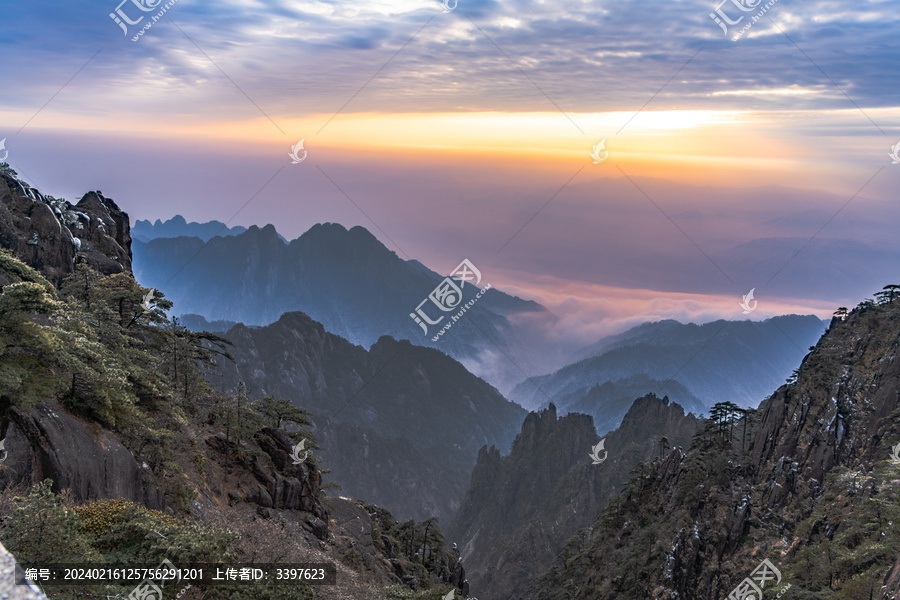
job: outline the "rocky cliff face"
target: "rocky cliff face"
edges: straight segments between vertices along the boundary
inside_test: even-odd
[[[0,246],[11,250],[15,256],[41,272],[51,282],[58,285],[66,275],[73,272],[77,263],[82,261],[104,274],[131,272],[131,242],[129,218],[112,200],[104,197],[101,192],[89,192],[76,204],[46,196],[6,173],[0,173]]]
[[[4,439],[8,457],[0,471],[0,489],[7,484],[37,483],[46,478],[53,479],[55,490],[70,489],[75,499],[82,502],[106,498],[123,498],[154,508],[164,508],[163,496],[153,476],[112,433],[71,415],[51,399],[26,412],[0,399],[0,439]],[[131,267],[129,218],[115,203],[98,192],[89,192],[74,206],[65,201],[46,196],[6,173],[0,172],[0,246],[12,251],[13,255],[42,273],[48,280],[57,285],[82,261],[105,274],[129,272]],[[0,286],[18,281],[16,274],[0,271]]]
[[[8,455],[0,472],[0,490],[10,484],[35,484],[47,479],[53,479],[55,491],[69,489],[76,501],[83,503],[106,498],[126,499],[156,509],[163,509],[165,504],[162,492],[153,474],[145,465],[140,464],[113,434],[71,415],[54,402],[42,403],[28,412],[15,407],[4,410],[0,406],[0,432],[5,420],[5,448]]]
[[[240,443],[230,439],[222,432],[206,437],[207,455],[210,459],[205,470],[205,478],[213,495],[210,499],[223,500],[227,497],[228,504],[249,503],[261,517],[272,518],[278,513],[282,516],[293,515],[293,520],[301,522],[306,529],[320,539],[324,539],[328,532],[328,513],[320,497],[322,482],[321,473],[306,461],[296,466],[290,457],[294,443],[281,430],[266,428],[257,432],[250,443]],[[239,450],[244,447],[258,447],[262,452],[247,453]],[[300,513],[309,513],[301,519]]]
[[[108,498],[129,500],[157,510],[166,510],[175,503],[163,493],[165,488],[145,462],[128,450],[112,433],[72,415],[54,402],[46,402],[27,412],[15,407],[0,408],[0,438],[5,438],[5,458],[0,469],[0,489],[19,484],[32,485],[51,478],[54,491],[69,490],[74,502],[81,504]],[[320,471],[308,464],[294,465],[290,457],[293,443],[282,431],[266,428],[256,433],[253,439],[239,443],[220,432],[205,437],[205,460],[202,474],[187,470],[200,492],[196,506],[199,510],[224,504],[249,504],[260,516],[271,518],[275,513],[290,514],[317,538],[324,539],[328,532],[328,514],[320,496],[322,481]],[[178,438],[184,432],[174,432]]]
[[[72,415],[50,400],[29,411],[21,410],[0,399],[0,439],[4,438],[7,457],[0,472],[0,488],[17,483],[37,483],[46,478],[52,479],[56,490],[70,489],[75,499],[84,502],[105,498],[124,498],[156,509],[164,506],[163,496],[151,472],[140,464],[113,434]],[[57,286],[81,260],[105,274],[131,271],[129,218],[115,203],[98,192],[89,192],[74,206],[65,201],[46,196],[5,173],[0,173],[0,247],[11,250],[14,256],[38,270]],[[18,281],[13,273],[0,272],[0,286]]]
[[[707,427],[686,455],[673,451],[663,462],[647,465],[595,523],[571,538],[551,569],[533,585],[527,598],[614,598],[695,599],[724,598],[768,558],[781,574],[764,589],[767,597],[790,583],[792,597],[867,598],[894,598],[898,590],[896,554],[900,551],[900,461],[887,460],[900,438],[900,301],[875,306],[864,302],[844,322],[837,319],[801,365],[795,382],[783,386],[760,405],[748,445],[731,438],[729,427]]]
[[[656,454],[660,438],[665,435],[672,446],[687,445],[698,426],[699,420],[668,400],[649,395],[635,401],[619,428],[603,438],[608,457],[596,466],[588,455],[599,440],[591,416],[573,413],[558,419],[555,406],[527,416],[508,456],[502,456],[496,448],[482,448],[472,475],[470,489],[459,512],[448,530],[448,538],[462,544],[473,594],[498,600],[518,598],[532,577],[549,563],[563,548],[564,542],[579,529],[590,524],[628,477],[631,470],[639,461],[651,460]]]

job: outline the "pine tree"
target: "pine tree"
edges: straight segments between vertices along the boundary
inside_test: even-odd
[[[312,425],[308,411],[296,406],[289,400],[285,398],[279,398],[277,399],[273,396],[266,396],[252,404],[252,408],[265,417],[269,426],[276,429],[280,429],[285,425],[290,424],[302,427]]]

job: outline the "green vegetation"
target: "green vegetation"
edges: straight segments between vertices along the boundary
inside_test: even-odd
[[[227,341],[212,333],[187,331],[162,313],[172,305],[159,291],[146,307],[141,305],[149,290],[139,287],[128,274],[104,276],[82,265],[56,289],[42,275],[4,250],[0,254],[0,323],[0,417],[9,406],[27,411],[41,401],[56,401],[97,428],[110,429],[154,474],[175,514],[165,514],[122,500],[104,500],[77,507],[65,491],[58,495],[49,479],[33,488],[0,490],[0,540],[22,563],[105,563],[155,565],[167,558],[176,564],[197,564],[267,558],[275,563],[284,548],[266,549],[278,539],[260,541],[262,552],[246,543],[248,523],[237,522],[224,527],[198,526],[191,518],[191,502],[207,482],[208,455],[194,440],[222,428],[230,433],[235,454],[260,451],[240,445],[265,426],[288,429],[287,435],[311,437],[303,428],[310,425],[308,414],[285,399],[266,398],[251,404],[243,393],[232,395],[216,393],[202,377],[202,369],[218,357],[228,358]],[[240,599],[313,597],[312,589],[301,586],[290,590],[216,587],[216,597]],[[103,598],[131,590],[101,587],[47,589],[52,598]],[[311,456],[307,463],[310,479],[318,483],[322,478]],[[181,597],[188,600],[203,593],[195,588]]]
[[[18,174],[8,163],[4,162],[0,162],[0,172],[9,176],[19,181]]]
[[[89,423],[94,432],[111,431],[154,476],[166,501],[166,513],[124,500],[102,500],[79,505],[51,479],[32,487],[0,489],[0,540],[23,564],[84,563],[152,566],[167,558],[175,565],[263,562],[308,562],[310,543],[297,533],[315,516],[304,512],[295,522],[249,516],[224,506],[233,482],[243,485],[252,469],[275,460],[261,448],[275,439],[261,430],[278,429],[295,442],[305,438],[309,449],[316,449],[309,413],[286,398],[266,396],[254,402],[241,382],[231,394],[214,390],[202,375],[217,360],[230,360],[229,342],[216,334],[190,331],[164,314],[172,305],[159,290],[149,294],[127,274],[104,276],[82,264],[56,288],[37,271],[0,249],[0,419],[6,421],[9,407],[27,411],[40,402],[56,402]],[[375,522],[375,550],[388,559],[407,585],[391,587],[390,598],[442,598],[451,587],[440,580],[451,572],[457,555],[447,550],[436,520],[398,522],[384,509],[366,505]],[[242,600],[313,599],[315,587],[301,585],[266,589],[249,586],[215,586],[215,598]],[[53,600],[90,600],[127,595],[134,586],[83,586],[76,588],[49,587],[45,590]],[[311,453],[304,462],[305,482],[326,506],[319,462]],[[353,542],[341,540],[351,545],[335,557],[361,573],[371,568]],[[200,515],[193,515],[195,500],[200,494],[223,504]],[[195,587],[186,591],[180,600],[197,600],[210,591]],[[256,505],[244,504],[252,513]]]
[[[294,405],[287,398],[279,398],[277,399],[273,396],[267,396],[252,404],[251,408],[268,420],[268,426],[273,428],[280,429],[285,426],[302,427],[307,427],[312,425],[307,411]]]
[[[811,541],[796,554],[787,569],[787,576],[794,585],[798,599],[819,598],[825,595],[839,600],[879,596],[887,568],[900,553],[900,534],[894,524],[900,522],[900,491],[891,483],[900,479],[900,468],[889,461],[882,461],[873,472],[868,474],[843,467],[834,468],[826,477],[826,487],[830,492],[811,515],[797,525],[796,536]]]
[[[373,505],[361,504],[369,513],[374,523],[373,538],[377,550],[385,555],[392,563],[396,572],[405,580],[412,579],[414,589],[428,590],[436,585],[447,593],[450,589],[447,585],[436,583],[440,580],[449,580],[457,561],[457,553],[445,547],[445,539],[438,526],[438,520],[435,516],[419,522],[408,520],[401,523],[397,522],[390,511]],[[417,596],[392,596],[389,589],[389,598],[431,598],[431,595]]]
[[[708,447],[714,439],[722,442],[720,450],[730,447],[735,451],[744,452],[745,448],[749,448],[757,418],[757,411],[753,409],[744,409],[729,401],[717,403],[710,408],[709,416],[695,435],[691,448],[695,449]]]
[[[166,558],[176,565],[192,565],[241,561],[242,557],[238,551],[239,536],[234,532],[218,528],[201,526],[124,500],[103,500],[76,507],[67,494],[57,495],[52,492],[52,481],[46,480],[33,487],[26,496],[0,496],[0,508],[5,516],[0,523],[0,535],[8,549],[23,563],[47,564],[60,563],[80,564],[91,563],[127,566],[156,566]],[[313,598],[312,589],[305,586],[281,590],[262,590],[247,586],[216,586],[216,597],[238,600],[305,598]],[[118,594],[125,598],[134,586],[103,585],[50,587],[45,590],[53,600],[86,599],[99,599]],[[186,593],[182,598],[199,598],[201,590],[197,588]]]
[[[35,271],[4,252],[0,252],[0,275],[15,280],[0,291],[0,388],[0,397],[21,408],[32,408],[39,400],[55,399],[74,413],[118,432],[140,435],[151,413],[165,411],[183,420],[202,384],[196,363],[209,362],[214,353],[204,342],[223,343],[222,339],[210,334],[197,334],[164,327],[166,320],[160,309],[172,307],[162,296],[155,299],[149,311],[140,305],[146,291],[124,274],[103,277],[84,266],[66,279],[58,292]]]

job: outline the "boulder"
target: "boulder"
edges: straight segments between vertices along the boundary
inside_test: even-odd
[[[113,200],[103,197],[100,192],[88,192],[75,206],[66,201],[46,197],[7,174],[0,173],[0,246],[11,250],[14,255],[42,273],[48,280],[58,286],[67,275],[73,272],[77,263],[84,262],[105,275],[131,271],[131,235],[128,215],[118,207]]]
[[[35,484],[49,478],[54,482],[53,491],[70,490],[76,502],[83,503],[101,499],[124,499],[155,509],[164,509],[164,499],[152,471],[137,462],[132,454],[112,433],[94,426],[68,413],[57,404],[48,402],[40,404],[30,411],[11,406],[4,417],[0,414],[0,431],[4,430],[3,419],[7,421],[5,429],[5,450],[9,454],[0,473],[0,488],[19,483]]]
[[[24,579],[24,574],[17,564],[13,555],[8,552],[4,546],[0,543],[0,599],[7,600],[47,600],[47,597],[38,589],[33,585],[29,584],[25,585],[17,585],[15,584],[17,574],[20,579]]]

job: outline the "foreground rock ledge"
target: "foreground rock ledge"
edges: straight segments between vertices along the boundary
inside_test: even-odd
[[[18,567],[13,556],[6,549],[0,542],[0,599],[7,600],[47,600],[46,596],[36,588],[32,586],[15,585],[15,571]]]

